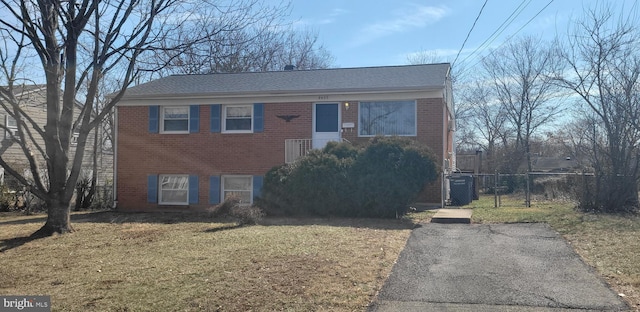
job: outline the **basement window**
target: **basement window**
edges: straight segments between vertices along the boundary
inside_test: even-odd
[[[240,204],[248,205],[252,203],[253,194],[252,193],[253,191],[252,176],[222,176],[222,188],[224,200],[226,200],[232,197],[236,197],[240,199]]]
[[[159,203],[166,205],[188,205],[189,175],[161,175],[159,178]]]

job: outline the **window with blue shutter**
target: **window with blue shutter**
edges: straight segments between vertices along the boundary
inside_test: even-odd
[[[150,203],[157,203],[158,199],[158,176],[156,175],[148,175],[147,188],[147,201]]]
[[[220,180],[221,182],[220,176],[210,176],[209,183],[209,204],[219,204],[221,201],[221,189]]]
[[[199,126],[200,116],[199,118],[200,106],[198,105],[190,105],[190,109],[189,120],[190,118],[189,125],[189,132],[191,133],[195,133],[199,132]]]
[[[253,176],[253,198],[257,198],[261,196],[261,193],[263,185],[263,176]]]
[[[152,133],[158,133],[159,129],[159,106],[149,106],[149,132]]]
[[[254,132],[263,132],[264,130],[264,104],[260,103],[256,103],[255,105],[254,103],[254,124],[253,128]]]
[[[217,104],[213,104],[215,105],[210,105],[210,132],[221,132],[221,105]]]
[[[198,176],[196,175],[190,175],[189,178],[189,196],[188,200],[189,204],[197,204],[199,201],[199,197],[198,190],[199,192]]]

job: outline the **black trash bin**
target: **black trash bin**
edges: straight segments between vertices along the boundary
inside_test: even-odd
[[[466,205],[472,202],[474,194],[473,189],[473,176],[469,175],[457,175],[453,176],[450,176],[449,180],[450,186],[450,194],[451,204],[454,206],[461,206]]]

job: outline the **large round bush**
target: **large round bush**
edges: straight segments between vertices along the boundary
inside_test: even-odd
[[[436,179],[438,174],[433,155],[427,148],[410,139],[376,137],[363,147],[357,148],[348,143],[330,143],[322,150],[315,150],[292,164],[275,167],[265,175],[263,191],[258,203],[268,214],[337,216],[360,217],[396,217],[407,212],[408,206],[424,188],[426,184]]]

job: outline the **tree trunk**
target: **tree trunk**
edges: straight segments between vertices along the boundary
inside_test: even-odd
[[[33,237],[43,237],[50,236],[56,233],[60,234],[73,232],[73,228],[71,227],[70,216],[70,208],[69,203],[65,203],[61,200],[51,200],[47,205],[47,219],[45,224],[41,228],[31,235]]]

